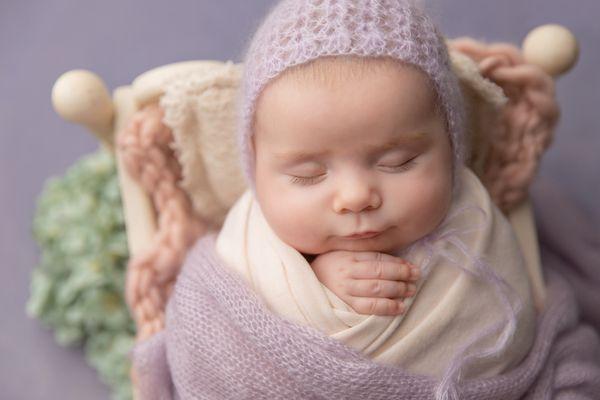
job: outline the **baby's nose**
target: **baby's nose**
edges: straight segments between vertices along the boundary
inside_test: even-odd
[[[333,208],[336,213],[345,213],[352,212],[357,213],[379,208],[381,204],[381,198],[377,191],[377,190],[366,184],[351,184],[339,189],[336,194],[333,204]]]

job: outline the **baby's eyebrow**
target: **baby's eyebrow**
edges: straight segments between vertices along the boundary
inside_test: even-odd
[[[401,137],[395,138],[388,142],[383,144],[366,144],[365,147],[372,153],[381,152],[404,145],[422,141],[427,135],[423,132],[414,132],[416,133],[406,134]],[[327,150],[316,152],[312,152],[292,150],[273,153],[275,157],[284,161],[295,162],[322,157],[327,155],[331,151]]]
[[[374,152],[379,152],[391,149],[403,145],[410,144],[422,141],[426,136],[425,132],[413,132],[415,133],[406,134],[400,137],[395,138],[388,142],[382,145],[373,145],[367,144],[365,147]]]
[[[274,153],[275,158],[286,161],[295,162],[314,158],[318,158],[327,155],[330,151],[323,151],[314,153],[302,151],[284,151],[282,152]]]

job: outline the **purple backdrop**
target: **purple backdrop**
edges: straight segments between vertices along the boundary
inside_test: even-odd
[[[69,69],[86,68],[98,73],[111,89],[130,82],[139,74],[151,68],[172,62],[195,59],[240,60],[240,54],[249,34],[272,2],[267,0],[184,0],[172,2],[59,0],[44,2],[3,0],[0,4],[0,199],[0,252],[4,260],[0,270],[0,397],[4,399],[106,399],[108,391],[85,363],[80,350],[66,350],[55,344],[51,333],[25,316],[24,309],[29,293],[29,275],[37,261],[38,253],[30,234],[34,203],[45,179],[54,174],[60,174],[79,157],[94,150],[98,143],[81,128],[64,122],[53,112],[50,102],[51,87],[58,76]],[[454,0],[435,5],[434,9],[446,34],[451,37],[464,35],[520,43],[526,33],[537,25],[554,22],[564,24],[573,30],[580,40],[581,58],[575,70],[558,82],[558,89],[563,115],[554,145],[543,163],[542,174],[556,179],[593,221],[600,222],[600,163],[600,137],[594,109],[600,104],[600,80],[598,76],[600,31],[600,2],[593,0],[568,1],[564,0],[482,0],[478,1]]]

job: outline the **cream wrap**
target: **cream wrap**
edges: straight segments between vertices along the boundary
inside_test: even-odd
[[[513,338],[498,356],[479,361],[463,372],[464,377],[485,377],[494,375],[518,364],[529,351],[535,332],[535,313],[525,262],[510,224],[492,203],[486,190],[471,171],[465,168],[459,173],[461,188],[455,195],[447,217],[435,232],[397,255],[421,267],[423,278],[419,281],[416,297],[406,300],[407,312],[399,316],[379,316],[358,314],[319,281],[302,254],[279,239],[265,219],[257,202],[250,191],[246,191],[230,210],[217,239],[216,250],[225,263],[240,274],[273,312],[295,323],[310,326],[360,351],[379,362],[400,365],[412,372],[442,376],[454,357],[469,340],[494,324],[506,318],[506,310],[492,284],[462,270],[475,271],[474,259],[460,250],[460,241],[471,255],[482,256],[487,263],[512,288],[511,301],[514,305],[520,299],[521,307],[516,316],[516,328]],[[494,332],[467,349],[471,352],[486,349],[497,341],[501,332]]]

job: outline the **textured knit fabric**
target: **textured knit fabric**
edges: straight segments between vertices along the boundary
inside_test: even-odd
[[[236,113],[235,102],[243,68],[241,64],[215,62],[208,65],[203,64],[168,83],[164,88],[164,94],[160,100],[160,106],[165,111],[163,122],[172,130],[174,139],[173,147],[176,151],[177,160],[182,168],[182,179],[179,184],[189,196],[197,215],[211,226],[221,226],[230,207],[244,191],[246,186],[242,172],[239,167],[239,155],[235,137]]]
[[[248,189],[231,209],[217,239],[216,250],[225,265],[235,271],[262,300],[270,311],[296,324],[312,327],[381,363],[400,365],[409,372],[424,373],[440,378],[446,373],[455,357],[484,351],[501,338],[503,330],[499,329],[471,348],[469,342],[492,326],[499,324],[506,329],[508,320],[506,303],[490,282],[481,279],[476,262],[484,254],[489,266],[510,286],[509,297],[513,305],[520,304],[515,320],[513,340],[501,348],[500,353],[460,371],[463,377],[493,376],[519,363],[530,350],[535,330],[535,315],[525,263],[510,224],[490,200],[488,192],[468,168],[460,170],[461,191],[456,194],[446,218],[437,232],[425,241],[420,241],[398,256],[419,267],[422,274],[414,297],[405,299],[407,313],[396,316],[361,315],[356,312],[320,282],[307,261],[300,252],[282,241],[269,226],[257,201]]]
[[[240,119],[238,137],[243,171],[251,188],[254,192],[254,156],[251,144],[252,126],[258,97],[267,84],[288,68],[324,57],[331,56],[387,57],[418,67],[428,75],[436,91],[446,118],[447,126],[454,152],[455,166],[463,159],[463,110],[461,94],[456,76],[452,73],[447,49],[443,38],[429,17],[412,0],[283,0],[272,9],[258,29],[247,48],[240,100]]]
[[[167,309],[167,329],[137,346],[134,353],[134,363],[137,368],[142,399],[267,399],[271,400],[312,399],[433,399],[437,382],[428,376],[411,374],[399,368],[375,363],[356,351],[312,328],[297,325],[284,320],[267,310],[258,296],[224,266],[214,251],[216,237],[212,235],[199,240],[191,252],[179,278]],[[547,262],[548,303],[538,320],[536,339],[530,352],[520,365],[496,377],[463,381],[459,389],[459,398],[476,400],[549,399],[600,399],[600,345],[597,332],[589,326],[581,323],[577,303],[572,288],[562,276],[553,271],[558,267],[569,271],[570,263],[558,258]]]

